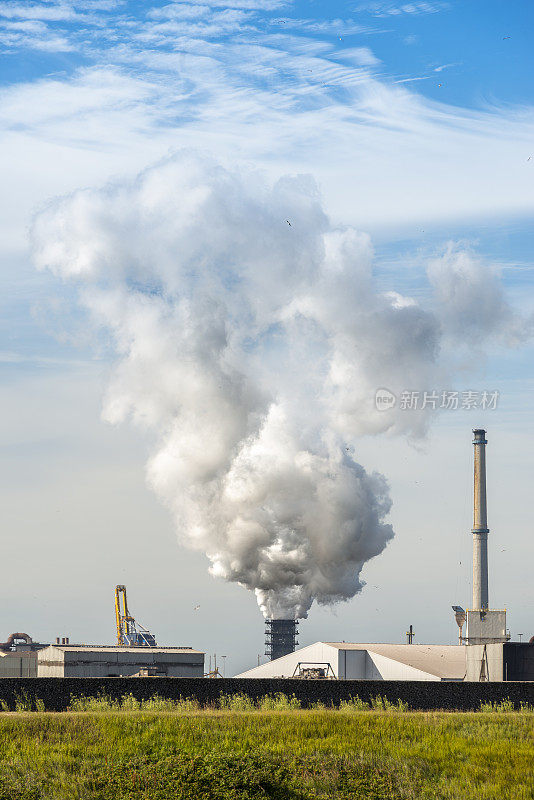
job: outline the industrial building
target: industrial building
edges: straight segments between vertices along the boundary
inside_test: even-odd
[[[128,610],[125,585],[118,585],[115,590],[115,615],[117,634],[117,646],[92,646],[81,644],[71,644],[68,637],[57,637],[55,643],[50,645],[34,642],[27,633],[13,633],[0,646],[0,678],[33,677],[126,677],[141,676],[204,677],[204,653],[189,647],[158,647],[154,635],[135,620]]]
[[[120,646],[91,646],[63,644],[53,644],[39,651],[37,655],[37,677],[130,677],[142,674],[175,677],[204,677],[204,653],[189,647],[158,647],[136,646],[132,647]]]
[[[466,645],[466,681],[488,682],[511,681],[534,681],[534,643],[506,642],[500,643],[472,644]]]
[[[0,677],[122,677],[145,676],[200,677],[204,676],[204,653],[189,647],[158,647],[154,635],[135,620],[128,609],[125,585],[118,585],[115,590],[115,615],[117,634],[117,646],[93,646],[70,643],[69,637],[57,637],[54,644],[37,643],[26,633],[12,633],[5,642],[0,644]]]
[[[486,487],[486,430],[473,429],[474,463],[473,502],[473,566],[472,607],[466,610],[456,605],[452,607],[459,627],[459,645],[413,645],[413,631],[411,625],[407,644],[368,644],[341,642],[318,642],[295,651],[297,623],[291,620],[267,620],[266,654],[272,659],[235,677],[244,678],[305,677],[363,680],[474,681],[534,680],[534,637],[527,643],[512,643],[506,627],[506,610],[489,608],[488,569],[488,535]]]
[[[0,643],[0,677],[8,678],[19,677],[37,677],[37,651],[47,646],[33,641],[31,637],[25,633],[13,633],[7,638],[6,642]]]
[[[451,645],[379,644],[367,644],[340,642],[317,642],[273,661],[267,662],[235,677],[244,678],[305,677],[309,676],[353,680],[374,680],[461,681],[465,678],[466,666],[465,646]]]
[[[291,619],[266,619],[266,653],[271,661],[239,674],[238,678],[316,678],[350,680],[450,681],[534,681],[534,635],[529,643],[511,642],[506,625],[506,609],[490,609],[488,579],[488,533],[486,490],[486,430],[474,429],[474,474],[472,607],[465,610],[459,605],[452,606],[459,629],[458,645],[414,644],[412,625],[407,635],[407,644],[328,642],[320,641],[297,650],[298,621]],[[200,677],[205,676],[204,653],[189,647],[157,647],[156,636],[134,619],[128,608],[125,585],[117,585],[115,591],[115,617],[117,640],[116,646],[92,646],[70,643],[68,638],[57,638],[55,644],[47,645],[35,642],[25,633],[13,633],[0,646],[0,677],[130,677],[141,676]],[[209,677],[220,676],[219,671],[210,669]]]
[[[534,644],[505,642],[482,645],[447,645],[356,643],[340,642],[317,642],[278,659],[261,665],[235,676],[239,678],[328,678],[352,680],[453,681],[479,681],[534,680]]]

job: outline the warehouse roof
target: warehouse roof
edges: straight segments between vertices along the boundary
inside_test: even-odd
[[[179,647],[156,647],[136,646],[132,647],[122,646],[102,646],[74,644],[70,645],[56,644],[52,644],[49,646],[59,650],[70,652],[81,651],[87,652],[132,653],[146,654],[151,653],[159,654],[162,653],[176,654],[183,653],[193,653],[204,654],[203,651],[199,651],[190,647],[183,646]]]

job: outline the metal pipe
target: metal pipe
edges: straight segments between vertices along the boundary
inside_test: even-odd
[[[484,429],[473,429],[474,438],[473,442],[474,448],[474,507],[472,532],[473,536],[473,599],[472,604],[473,610],[482,610],[488,608],[488,571],[487,538],[489,531],[487,527],[486,478],[486,470],[485,449],[487,442]]]

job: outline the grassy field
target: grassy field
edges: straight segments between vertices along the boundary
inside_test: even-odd
[[[22,698],[17,712],[0,713],[0,798],[16,800],[73,800],[79,798],[111,800],[257,800],[261,798],[296,800],[416,798],[446,798],[450,800],[523,800],[534,798],[534,713],[511,711],[506,705],[474,713],[448,712],[414,712],[376,700],[374,710],[357,701],[338,709],[300,710],[285,699],[265,700],[262,708],[255,708],[244,698],[227,698],[219,709],[200,709],[190,702],[150,701],[142,706],[128,697],[121,708],[103,700],[75,700],[69,713],[25,712]]]

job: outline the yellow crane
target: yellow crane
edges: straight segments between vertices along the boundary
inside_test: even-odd
[[[126,589],[126,585],[117,585],[115,589],[115,607],[117,638],[117,642],[118,646],[144,646],[153,647],[157,646],[154,635],[148,630],[138,623],[136,623],[135,618],[129,614],[127,600]]]

